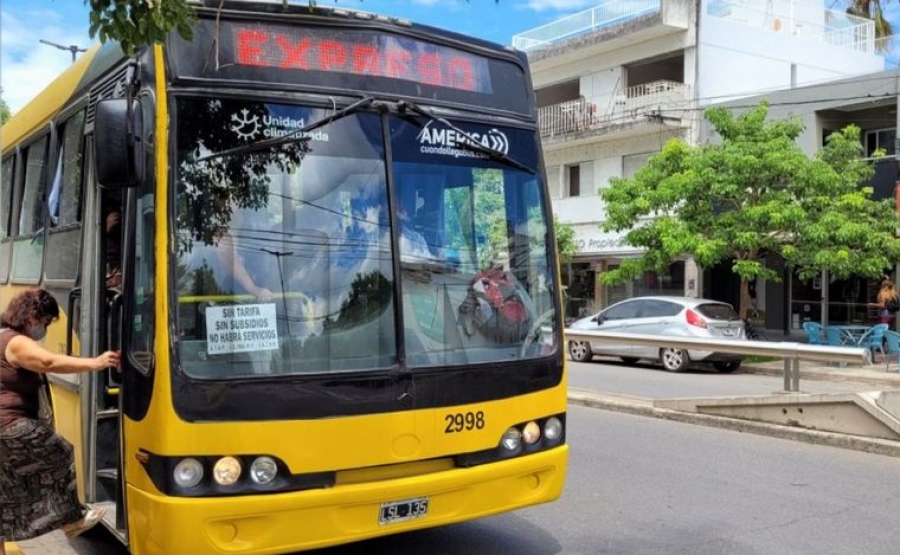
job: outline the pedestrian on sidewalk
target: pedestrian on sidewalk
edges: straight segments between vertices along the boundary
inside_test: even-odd
[[[876,298],[876,302],[870,305],[879,309],[878,314],[878,319],[879,323],[892,324],[897,311],[900,306],[900,300],[897,291],[893,282],[888,279],[884,279]]]
[[[84,513],[77,496],[72,446],[39,417],[40,395],[47,373],[76,373],[101,370],[119,365],[119,354],[110,350],[94,358],[68,356],[50,352],[38,344],[46,335],[47,326],[59,318],[59,308],[55,299],[44,289],[29,289],[15,296],[0,317],[0,555],[6,555],[5,542],[25,540],[60,529],[69,537],[77,536],[97,524],[103,515],[103,510]]]

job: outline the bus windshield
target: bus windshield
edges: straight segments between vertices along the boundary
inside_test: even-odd
[[[334,109],[217,98],[182,98],[177,101],[175,228],[178,351],[182,372],[193,378],[218,379],[386,370],[404,364],[411,368],[487,363],[545,356],[555,350],[559,324],[552,300],[556,292],[550,258],[548,215],[539,177],[467,147],[472,140],[536,168],[538,164],[536,132],[453,120],[455,131],[434,120],[361,112],[348,114],[295,141],[270,150],[230,156],[209,156],[254,142],[286,135],[332,113]]]

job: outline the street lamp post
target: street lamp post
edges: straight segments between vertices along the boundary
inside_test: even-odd
[[[39,39],[39,42],[45,44],[55,47],[61,50],[70,51],[72,58],[72,62],[74,63],[76,59],[76,54],[80,52],[86,52],[87,48],[81,48],[76,45],[71,45],[67,46],[56,43],[42,39]]]

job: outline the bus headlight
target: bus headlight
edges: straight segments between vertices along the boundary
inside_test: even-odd
[[[541,437],[541,433],[540,426],[534,421],[529,421],[525,426],[523,430],[522,437],[524,443],[528,445],[532,445],[536,443]]]
[[[234,457],[226,456],[217,461],[213,469],[213,478],[219,485],[228,486],[232,485],[237,482],[240,477],[242,468],[239,460]]]
[[[561,437],[563,429],[562,423],[560,419],[556,417],[549,417],[544,425],[544,435],[547,440],[554,441],[558,440]]]
[[[277,474],[277,464],[273,458],[266,456],[262,456],[255,458],[250,467],[250,477],[253,482],[260,485],[264,485],[273,481]]]
[[[192,458],[185,458],[178,462],[173,471],[173,477],[176,484],[183,488],[191,488],[199,484],[204,475],[203,465],[196,459]]]
[[[515,451],[520,448],[522,439],[522,433],[515,427],[510,427],[504,434],[501,440],[501,444],[507,451]]]

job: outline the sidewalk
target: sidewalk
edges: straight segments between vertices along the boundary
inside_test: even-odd
[[[893,362],[889,371],[885,371],[884,362],[877,362],[870,366],[850,365],[843,367],[807,361],[800,361],[800,388],[803,389],[803,381],[808,379],[813,380],[850,381],[870,384],[887,388],[900,388],[900,373],[897,369],[897,363]],[[743,373],[784,376],[784,365],[783,361],[746,363],[739,369]]]
[[[793,425],[774,424],[756,419],[717,415],[675,408],[679,406],[678,400],[655,399],[613,394],[569,387],[569,403],[573,404],[649,417],[660,418],[809,443],[862,451],[896,457],[900,457],[900,441],[825,431]],[[777,392],[776,396],[783,396],[785,404],[811,397],[818,401],[827,396],[844,396],[848,394],[808,394],[804,387],[804,383],[827,381],[860,384],[860,391],[900,391],[900,375],[895,361],[891,366],[891,372],[885,372],[884,362],[867,365],[848,365],[843,367],[801,360],[800,369],[799,392]],[[761,362],[741,365],[739,373],[784,376],[784,361]],[[747,400],[747,395],[703,397],[712,406],[720,400],[728,402],[741,399]],[[748,396],[752,400],[759,396]]]

